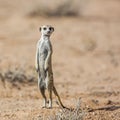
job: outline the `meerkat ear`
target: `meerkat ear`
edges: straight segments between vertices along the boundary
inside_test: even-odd
[[[54,27],[52,27],[53,32],[54,31]]]
[[[39,30],[41,33],[41,29],[42,29],[40,26]]]

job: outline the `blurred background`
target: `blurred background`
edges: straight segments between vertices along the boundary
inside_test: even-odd
[[[41,97],[37,88],[37,74],[34,65],[36,48],[36,44],[40,37],[39,27],[46,24],[51,25],[55,28],[55,30],[51,37],[51,41],[53,46],[53,69],[55,84],[62,98],[66,105],[71,106],[75,98],[81,97],[84,104],[92,108],[97,107],[101,107],[105,106],[110,105],[120,106],[120,74],[119,76],[120,68],[120,0],[58,0],[60,1],[52,0],[49,1],[47,0],[0,0],[0,69],[0,107],[0,119],[11,119],[36,118],[36,115],[39,115],[41,102]],[[86,119],[97,117],[95,119],[101,118],[101,120],[105,119],[112,120],[111,116],[117,120],[119,115],[120,110],[116,108],[112,113],[109,111],[97,111],[95,116],[92,114],[87,113]],[[16,111],[16,106],[18,106],[20,110]],[[47,114],[46,111],[40,114]],[[8,116],[6,116],[6,111],[8,111]],[[30,107],[34,105],[34,109]],[[34,114],[30,114],[32,110]],[[5,104],[2,103],[5,101]]]

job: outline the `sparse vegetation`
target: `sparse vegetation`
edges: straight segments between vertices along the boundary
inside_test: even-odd
[[[30,9],[32,10],[28,12],[28,16],[31,17],[42,16],[46,16],[51,17],[49,16],[53,17],[51,16],[55,17],[62,16],[78,16],[79,14],[78,7],[77,9],[76,5],[73,5],[73,1],[72,0],[68,0],[63,2],[62,2],[55,7],[56,8],[51,8],[47,6],[42,5],[40,4],[33,7],[33,9]]]
[[[80,98],[77,103],[75,108],[70,110],[71,109],[62,109],[58,112],[54,115],[56,116],[51,116],[50,115],[49,120],[83,120],[84,114],[84,112],[81,107],[81,103]]]
[[[0,72],[0,79],[3,83],[5,87],[5,81],[9,82],[14,85],[16,84],[14,83],[25,83],[23,84],[28,83],[35,83],[37,80],[36,75],[35,77],[33,73],[32,75],[26,73],[24,70],[16,68],[15,70],[13,69],[8,69],[8,70],[4,72]]]

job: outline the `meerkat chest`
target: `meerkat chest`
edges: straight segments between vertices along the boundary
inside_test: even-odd
[[[45,53],[49,50],[48,49],[49,44],[45,41],[41,41],[39,44],[39,50],[41,54]]]
[[[41,54],[46,54],[50,51],[52,51],[52,47],[50,41],[48,40],[41,40],[39,44],[40,55]]]

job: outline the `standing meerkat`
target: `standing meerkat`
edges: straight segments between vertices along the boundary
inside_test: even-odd
[[[50,37],[52,33],[54,30],[55,29],[51,26],[49,25],[45,25],[41,27],[40,26],[41,37],[37,44],[36,58],[36,62],[35,63],[36,69],[38,73],[38,86],[44,100],[43,107],[44,108],[48,107],[47,106],[47,99],[45,93],[46,88],[48,91],[49,99],[49,103],[48,108],[52,108],[52,93],[53,91],[56,96],[57,96],[59,103],[59,105],[63,108],[65,108],[61,101],[60,96],[59,96],[57,91],[54,85],[53,77],[52,66],[52,51],[53,53],[52,46],[50,41]]]

